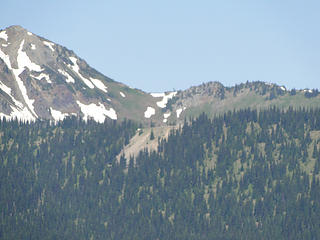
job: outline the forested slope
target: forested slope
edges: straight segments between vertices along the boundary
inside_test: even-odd
[[[1,206],[0,233],[1,239],[181,239],[320,239],[320,186],[319,182],[320,144],[320,110],[290,109],[284,112],[274,108],[260,112],[248,110],[227,113],[210,120],[204,113],[194,120],[186,121],[179,129],[171,131],[167,139],[159,139],[158,151],[143,150],[135,159],[131,158],[127,166],[124,157],[117,163],[116,156],[124,145],[135,132],[136,127],[132,122],[96,124],[91,122],[87,124],[75,119],[68,119],[55,127],[43,121],[28,125],[11,122],[0,122],[1,167],[0,172],[0,202]]]
[[[58,125],[50,125],[48,121],[29,124],[21,124],[17,122],[0,122],[0,148],[1,152],[0,179],[0,205],[1,209],[0,232],[0,239],[90,239],[91,234],[101,231],[101,225],[111,217],[108,210],[110,203],[117,201],[117,185],[121,183],[120,167],[115,162],[115,158],[122,148],[135,133],[136,125],[129,121],[125,121],[120,124],[112,123],[98,124],[92,121],[86,123],[75,118],[65,120]],[[106,232],[103,226],[102,231]]]

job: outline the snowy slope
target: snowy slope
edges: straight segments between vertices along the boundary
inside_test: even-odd
[[[54,121],[58,121],[70,116],[79,116],[86,120],[91,119],[101,123],[107,120],[130,119],[147,123],[150,119],[154,119],[162,114],[156,103],[157,99],[142,91],[128,87],[105,76],[89,66],[84,60],[80,58],[72,51],[60,45],[36,35],[19,26],[12,26],[0,31],[0,118],[17,119],[24,121],[34,121],[38,119],[48,119]],[[145,115],[146,107],[152,107],[155,111],[146,120]]]
[[[37,35],[19,26],[12,26],[0,31],[0,118],[17,119],[24,121],[34,121],[38,119],[46,119],[56,122],[71,116],[82,117],[85,121],[90,119],[99,122],[131,119],[145,125],[172,125],[181,123],[186,118],[199,116],[203,111],[212,116],[236,109],[253,108],[266,108],[274,105],[286,108],[290,106],[299,107],[312,107],[320,105],[320,97],[317,90],[306,89],[298,90],[293,93],[284,86],[279,86],[275,84],[262,82],[249,82],[232,87],[226,87],[218,82],[209,82],[181,91],[176,91],[161,93],[148,93],[132,88],[108,78],[90,66],[72,51],[58,44]]]

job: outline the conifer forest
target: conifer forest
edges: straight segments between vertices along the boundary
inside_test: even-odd
[[[248,109],[225,113],[210,119],[205,113],[194,119],[187,119],[166,138],[158,138],[157,150],[144,149],[135,157],[118,156],[123,148],[137,132],[138,124],[129,120],[119,122],[107,121],[102,124],[71,117],[55,124],[45,121],[29,123],[1,120],[0,128],[0,239],[103,239],[126,240],[159,239],[163,240],[184,239],[202,240],[207,239],[320,239],[320,109],[292,109],[280,110],[275,107],[263,110]]]

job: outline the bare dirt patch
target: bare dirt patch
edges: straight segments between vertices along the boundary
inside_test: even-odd
[[[128,145],[126,145],[119,155],[117,157],[118,161],[123,153],[128,161],[131,155],[134,157],[138,155],[140,151],[146,148],[150,151],[155,150],[157,150],[158,144],[158,138],[166,138],[168,137],[171,130],[178,128],[175,126],[163,126],[159,127],[147,128],[142,129],[138,129],[136,134],[130,141]],[[150,140],[151,131],[153,131],[154,136],[154,140]]]

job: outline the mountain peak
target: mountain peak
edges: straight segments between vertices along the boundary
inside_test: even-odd
[[[4,29],[3,31],[5,31],[10,34],[25,34],[29,33],[28,30],[19,25],[14,25],[10,26]]]
[[[92,68],[72,51],[51,41],[32,33],[17,24],[0,31],[0,118],[27,120],[33,121],[39,119],[61,120],[68,116],[80,116],[86,119],[93,119],[99,122],[109,119],[115,120],[125,118],[148,122],[152,119],[145,119],[145,111],[150,108],[156,109],[156,100],[149,94],[135,89],[131,89],[125,85],[114,81]],[[162,115],[160,108],[157,115]]]
[[[26,29],[19,25],[13,25],[8,27],[4,30],[22,31],[28,31]]]
[[[13,25],[4,29],[0,30],[0,40],[5,42],[2,43],[6,46],[5,47],[10,44],[16,46],[16,45],[21,43],[21,41],[25,39],[28,43],[31,39],[30,36],[34,35],[26,29],[19,25]],[[1,48],[1,44],[0,46]]]

